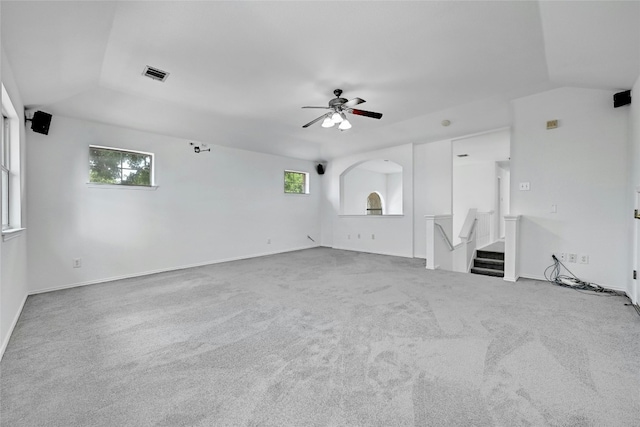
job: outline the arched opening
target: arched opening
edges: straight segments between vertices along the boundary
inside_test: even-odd
[[[355,163],[345,170],[340,176],[340,211],[342,215],[377,215],[382,216],[403,214],[403,170],[402,166],[392,161],[383,159],[379,159]]]
[[[366,208],[367,215],[382,215],[383,211],[382,202],[380,196],[377,192],[371,192],[367,198],[367,210]]]

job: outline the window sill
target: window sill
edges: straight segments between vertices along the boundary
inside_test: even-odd
[[[341,215],[337,215],[341,218],[376,218],[380,219],[381,218],[400,218],[404,217],[404,214],[394,214],[372,215],[368,215],[346,214],[339,214]]]
[[[11,240],[15,238],[19,237],[23,234],[21,233],[27,229],[24,228],[15,228],[11,229],[7,229],[2,231],[2,240],[5,241]]]
[[[125,190],[136,190],[149,191],[153,191],[157,190],[158,186],[144,186],[124,185],[110,184],[90,183],[86,183],[88,188],[110,189]]]

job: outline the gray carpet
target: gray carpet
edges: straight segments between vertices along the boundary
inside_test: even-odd
[[[417,260],[320,248],[30,296],[1,364],[1,426],[547,426],[638,426],[640,410],[640,319],[624,298],[591,296],[541,282],[522,280],[514,284],[496,278],[424,269],[422,260]]]

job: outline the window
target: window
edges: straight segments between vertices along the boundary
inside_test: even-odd
[[[284,175],[284,193],[303,194],[309,194],[308,177],[308,173],[303,172],[291,171],[285,170]]]
[[[96,146],[89,146],[89,183],[137,186],[153,186],[153,154],[149,153],[120,149]]]
[[[21,175],[20,168],[21,164],[20,133],[21,128],[19,117],[3,84],[1,84],[2,98],[1,102],[2,122],[0,132],[0,139],[1,193],[1,199],[2,235],[4,240],[18,236],[17,232],[21,230],[22,203],[21,188]]]
[[[367,199],[367,215],[382,215],[383,213],[382,204],[381,199],[378,193],[374,192],[370,193]]]
[[[9,216],[10,199],[9,194],[11,173],[10,168],[10,122],[3,110],[2,117],[1,155],[2,183],[2,230],[6,230],[10,227]]]

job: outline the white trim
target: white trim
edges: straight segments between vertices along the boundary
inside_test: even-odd
[[[443,219],[452,219],[453,215],[451,214],[437,214],[433,215],[431,214],[429,215],[424,215],[425,218],[428,219],[438,220]]]
[[[141,151],[137,150],[127,149],[114,147],[106,146],[94,145],[90,144],[88,148],[95,148],[108,150],[115,151],[128,152],[138,154],[142,154],[149,155],[153,157],[155,153]]]
[[[121,280],[168,272],[181,270],[228,262],[254,258],[308,249],[318,247],[321,245],[311,245],[307,246],[277,251],[265,252],[251,255],[227,258],[224,259],[173,267],[130,274],[82,282],[42,289],[30,292],[29,295],[34,295],[66,289]]]
[[[19,237],[23,234],[21,233],[27,229],[25,228],[12,228],[14,229],[9,228],[11,229],[2,230],[2,240],[5,241],[11,240],[15,238]]]
[[[14,329],[22,313],[25,304],[29,294],[27,294],[23,299],[15,316],[7,333],[6,340],[2,342],[0,349],[0,362],[4,355],[6,349],[14,331]]]
[[[284,192],[283,194],[288,197],[291,196],[310,196],[310,193],[302,193]]]
[[[337,216],[340,218],[379,218],[377,219],[384,218],[401,218],[405,216],[404,214],[394,214],[372,215],[349,215],[341,214]]]
[[[124,190],[134,190],[153,191],[157,190],[159,186],[142,186],[132,185],[116,184],[100,183],[96,183],[86,182],[87,188],[111,189]]]

